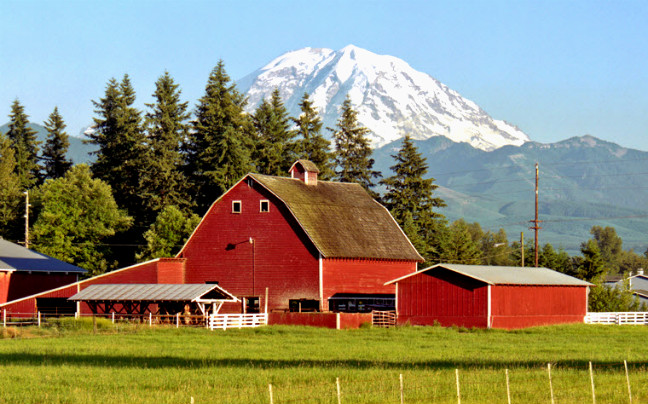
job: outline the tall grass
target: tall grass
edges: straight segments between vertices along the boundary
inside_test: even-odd
[[[455,369],[459,369],[463,403],[506,403],[505,369],[510,369],[512,403],[548,403],[550,395],[546,364],[551,361],[555,402],[592,402],[588,368],[589,360],[594,364],[597,403],[628,403],[623,360],[629,363],[634,403],[647,402],[648,371],[648,349],[645,344],[648,328],[640,326],[604,326],[582,325],[535,328],[518,331],[451,329],[437,327],[345,330],[341,331],[303,327],[269,327],[241,330],[215,331],[124,325],[118,330],[109,322],[101,323],[94,335],[91,322],[75,326],[64,322],[44,332],[47,338],[17,338],[0,340],[0,402],[39,403],[189,403],[192,396],[196,403],[269,403],[268,383],[273,385],[275,403],[337,403],[335,379],[340,378],[343,403],[400,403],[399,374],[403,374],[405,403],[456,403]]]

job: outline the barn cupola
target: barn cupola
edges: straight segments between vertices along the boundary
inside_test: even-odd
[[[308,160],[303,160],[299,159],[291,167],[289,170],[292,179],[298,179],[302,181],[308,185],[317,185],[317,179],[319,171],[316,165],[312,162]]]

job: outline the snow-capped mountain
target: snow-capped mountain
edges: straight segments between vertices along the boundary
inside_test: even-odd
[[[277,87],[291,116],[299,116],[299,103],[304,93],[308,92],[323,119],[325,127],[334,127],[339,115],[339,109],[348,93],[357,111],[360,123],[372,131],[371,139],[373,147],[379,147],[402,137],[409,132],[413,138],[421,140],[436,136],[444,136],[456,142],[465,142],[477,148],[488,151],[507,145],[520,145],[529,141],[529,137],[518,128],[504,121],[493,119],[476,104],[427,74],[416,71],[402,60],[392,56],[378,55],[363,49],[350,45],[340,50],[306,48],[286,53],[237,82],[237,88],[249,97],[248,112],[253,112],[263,98],[268,98]]]

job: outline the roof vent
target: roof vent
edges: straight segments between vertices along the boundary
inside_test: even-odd
[[[297,160],[291,167],[289,171],[292,179],[298,179],[302,181],[308,185],[317,185],[317,179],[319,171],[316,165],[312,162],[308,160]]]

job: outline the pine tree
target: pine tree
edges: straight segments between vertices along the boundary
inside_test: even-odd
[[[581,245],[581,252],[583,256],[580,267],[578,268],[579,276],[582,279],[588,281],[593,281],[596,283],[601,281],[607,271],[606,270],[605,264],[598,245],[595,240],[591,239]]]
[[[297,118],[292,118],[293,123],[296,125],[296,133],[298,137],[296,144],[296,148],[297,158],[309,160],[316,164],[320,171],[319,178],[325,180],[329,180],[333,178],[335,174],[333,170],[332,163],[334,156],[330,149],[330,143],[321,133],[322,125],[322,121],[309,98],[308,92],[304,94],[300,103],[301,115]]]
[[[253,117],[252,116],[257,138],[257,146],[255,151],[254,160],[256,161],[258,172],[269,175],[285,176],[291,166],[296,160],[295,145],[294,140],[296,133],[290,129],[290,119],[287,111],[280,96],[279,90],[275,89],[272,94],[270,101],[264,99],[257,109]]]
[[[19,183],[22,190],[26,190],[31,188],[39,183],[40,166],[38,160],[38,155],[40,142],[36,141],[36,131],[29,127],[28,115],[25,114],[24,108],[17,99],[13,103],[11,109],[9,127],[7,135],[11,141],[15,152],[16,170],[19,179]]]
[[[218,65],[212,70],[207,83],[204,96],[200,98],[196,110],[196,119],[183,147],[186,157],[186,175],[196,197],[196,213],[204,214],[210,204],[253,168],[251,157],[251,151],[254,145],[252,141],[253,126],[248,116],[244,114],[245,99],[236,89],[234,84],[230,84],[230,77],[226,74],[223,61],[219,61]]]
[[[21,191],[19,177],[15,172],[16,168],[16,161],[14,155],[14,150],[9,139],[0,132],[0,237],[12,240],[18,240],[20,233],[20,220],[22,216],[20,211],[21,201]]]
[[[374,160],[370,158],[372,152],[366,135],[371,132],[365,127],[360,125],[357,119],[357,112],[353,109],[351,101],[348,94],[342,106],[341,116],[338,120],[335,129],[329,128],[333,133],[336,156],[335,160],[337,168],[336,175],[337,179],[341,182],[355,182],[360,184],[369,192],[371,196],[377,199],[379,195],[371,189],[376,185],[373,180],[381,177],[379,172],[373,170]]]
[[[140,111],[133,107],[135,100],[135,92],[127,75],[125,75],[119,84],[114,78],[109,81],[103,98],[94,103],[98,117],[94,118],[94,132],[89,135],[90,139],[88,142],[97,145],[96,159],[91,168],[95,177],[104,181],[111,186],[117,203],[138,219],[143,209],[143,203],[140,191],[140,169],[147,166],[145,138],[142,127]]]
[[[142,173],[140,181],[141,194],[146,207],[145,217],[141,218],[143,223],[151,223],[154,217],[167,206],[174,205],[184,210],[192,205],[183,171],[183,157],[180,151],[180,145],[187,135],[188,131],[187,121],[191,115],[187,112],[189,102],[181,102],[179,86],[166,71],[156,82],[156,88],[153,94],[155,103],[145,105],[150,109],[145,118],[148,147],[146,151],[147,155],[145,161],[147,165],[142,167]]]
[[[44,175],[45,179],[62,177],[65,173],[73,164],[66,156],[69,146],[68,134],[65,131],[66,126],[56,106],[45,123],[45,127],[48,133],[46,143],[43,149],[42,158],[44,161],[45,174]]]

